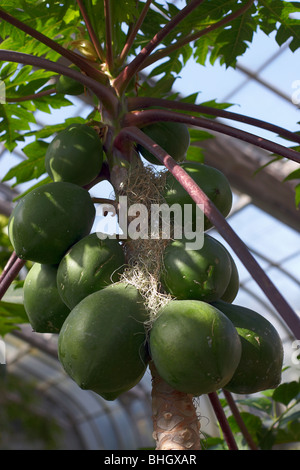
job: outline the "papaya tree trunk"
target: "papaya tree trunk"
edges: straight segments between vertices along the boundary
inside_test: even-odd
[[[153,430],[153,436],[156,442],[156,450],[181,450],[188,451],[201,449],[200,436],[200,422],[193,401],[193,396],[173,389],[160,377],[153,363],[151,363],[150,368],[152,376],[152,408]]]

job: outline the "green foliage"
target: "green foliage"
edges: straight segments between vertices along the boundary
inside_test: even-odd
[[[72,41],[74,31],[80,27],[81,19],[79,13],[78,8],[74,7],[74,3],[69,0],[62,2],[57,1],[45,2],[46,1],[22,0],[18,2],[6,0],[1,3],[1,8],[23,22],[52,39],[63,45]],[[1,37],[4,39],[0,46],[1,49],[15,50],[40,56],[45,55],[46,59],[57,60],[59,56],[58,53],[39,43],[24,32],[6,22],[1,21]]]
[[[86,121],[82,118],[78,117],[79,118],[70,118],[61,123],[53,125],[49,125],[35,131],[30,131],[24,135],[28,137],[34,136],[36,140],[26,145],[22,150],[27,158],[26,158],[8,171],[2,180],[4,182],[14,179],[16,181],[11,185],[13,186],[33,180],[38,178],[46,173],[45,162],[45,156],[49,143],[45,140],[54,134],[64,130],[69,125],[75,123],[83,123]],[[52,179],[47,177],[43,180],[43,184],[50,182]]]
[[[266,0],[255,2],[241,14],[228,23],[224,19],[229,18],[250,3],[245,0],[240,2],[215,0],[206,0],[169,32],[159,46],[158,53],[163,52],[163,61],[156,63],[144,77],[138,76],[138,96],[176,97],[172,89],[183,68],[192,56],[203,66],[209,59],[212,64],[217,60],[229,67],[234,67],[237,59],[246,51],[256,32],[260,29],[270,36],[274,31],[279,45],[290,39],[290,48],[294,51],[300,47],[299,21],[292,16],[298,9],[297,3],[278,0]],[[32,28],[70,50],[76,49],[76,41],[81,39],[90,40],[82,19],[77,2],[66,1],[62,3],[58,1],[48,3],[44,1],[24,0],[17,3],[7,0],[0,4],[5,11]],[[15,103],[9,102],[0,106],[0,116],[1,128],[0,139],[11,152],[18,143],[24,140],[35,124],[34,111],[38,110],[49,113],[54,109],[58,109],[73,104],[62,95],[51,94],[26,101]],[[0,72],[0,79],[5,81],[7,96],[10,99],[23,97],[51,89],[55,73],[42,70],[34,70],[28,65],[21,67],[16,64],[3,63]],[[135,56],[180,11],[172,2],[154,2],[153,7],[149,9],[130,51],[130,58]],[[118,0],[111,1],[112,46],[113,57],[117,57],[126,42],[127,34],[135,24],[146,3],[133,0],[126,0],[122,9],[118,8]],[[0,28],[2,40],[0,48],[23,52],[55,61],[59,58],[59,54],[46,44],[38,41],[4,20],[0,20]],[[84,6],[101,45],[105,42],[105,17],[103,0],[84,0]],[[190,153],[192,159],[202,159],[198,152],[192,149]],[[116,75],[121,69],[117,59],[113,71]],[[37,176],[28,169],[27,175],[28,181]],[[186,41],[177,49],[172,47],[176,41]],[[157,49],[150,57],[150,63],[156,57]],[[225,22],[215,30],[214,25],[221,21]],[[198,38],[197,33],[206,31]],[[132,86],[130,94],[135,93]],[[209,27],[213,30],[205,31]]]
[[[28,318],[22,303],[16,303],[12,302],[0,301],[0,327],[1,335],[3,336],[12,331],[18,329],[18,325],[24,323],[28,323]]]
[[[299,20],[295,19],[294,13],[299,13],[299,6],[298,2],[290,2],[279,0],[260,0],[258,3],[258,23],[260,28],[267,34],[269,34],[276,30],[275,39],[280,46],[288,40],[290,39],[289,47],[293,51],[298,50],[300,43],[300,29]]]
[[[14,446],[20,436],[24,446],[32,446],[33,441],[40,448],[46,450],[53,450],[57,448],[57,444],[61,436],[61,429],[53,417],[41,412],[42,408],[41,395],[37,392],[35,383],[24,383],[24,380],[17,377],[11,374],[5,374],[4,378],[0,376],[0,404],[1,408],[0,421],[0,426],[1,430],[0,437],[0,450],[15,450]]]
[[[290,382],[285,382],[280,385],[274,390],[268,390],[260,394],[254,395],[249,398],[236,399],[235,402],[239,408],[240,416],[253,440],[258,449],[265,450],[273,450],[276,448],[281,448],[288,444],[290,449],[299,449],[300,435],[300,381],[295,380]],[[220,399],[227,416],[229,425],[239,445],[239,449],[249,449],[248,445],[235,418],[231,412],[225,399]],[[219,450],[228,448],[221,435],[219,438],[207,436],[204,440],[204,448],[211,450]]]
[[[292,171],[285,179],[284,181],[296,180],[300,180],[300,169],[295,169],[297,170]],[[295,186],[295,203],[296,207],[299,207],[300,205],[300,183],[297,183]],[[300,146],[297,147],[297,150],[300,150]]]
[[[45,166],[44,162],[45,158],[45,155],[48,145],[47,143],[41,140],[36,140],[23,148],[23,151],[27,157],[27,158],[15,167],[11,168],[8,172],[3,179],[3,182],[7,181],[15,177],[16,180],[13,186],[23,183],[35,178],[39,178],[43,174],[45,173]]]
[[[25,131],[31,131],[31,126],[37,123],[33,112],[38,110],[50,114],[52,109],[58,109],[64,106],[73,104],[63,96],[58,95],[52,96],[43,96],[36,99],[13,103],[8,100],[19,99],[26,96],[35,94],[49,89],[48,82],[54,73],[43,70],[37,70],[33,71],[33,66],[28,66],[18,67],[17,64],[10,64],[4,63],[0,69],[0,78],[4,83],[8,102],[0,105],[0,141],[2,141],[8,150],[13,151],[17,145],[25,140]]]

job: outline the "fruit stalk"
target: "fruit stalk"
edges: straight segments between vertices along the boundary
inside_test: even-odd
[[[19,258],[15,256],[14,252],[13,254],[2,274],[1,276],[0,285],[0,300],[1,300],[9,287],[14,280],[17,276],[24,265],[25,265],[26,261]]]
[[[98,38],[93,28],[82,0],[77,0],[77,3],[81,12],[83,18],[90,37],[99,59],[103,62],[105,61],[105,55]]]
[[[119,57],[120,65],[124,62],[129,52],[131,47],[133,44],[139,30],[146,16],[152,2],[152,0],[147,0],[139,18],[138,18],[131,31],[129,31],[128,37],[121,53]]]
[[[124,126],[134,126],[141,127],[152,122],[167,121],[172,121],[181,122],[189,126],[195,126],[201,128],[213,130],[213,131],[233,137],[287,158],[296,162],[296,163],[300,163],[300,153],[297,151],[256,135],[227,125],[220,122],[202,117],[191,116],[176,112],[156,109],[154,110],[146,110],[128,114],[124,119]]]
[[[249,432],[241,416],[237,406],[234,399],[229,391],[223,389],[223,393],[229,406],[232,413],[248,445],[251,450],[258,450],[258,449]]]
[[[75,79],[94,92],[103,105],[113,115],[117,115],[118,111],[118,101],[112,90],[108,88],[101,83],[92,78],[63,65],[40,57],[36,57],[32,55],[8,50],[0,50],[0,61],[15,62],[20,64],[29,65],[54,72]]]
[[[166,109],[171,109],[191,112],[192,113],[203,114],[223,118],[240,122],[263,129],[264,129],[277,134],[293,142],[300,143],[300,135],[282,127],[269,122],[223,109],[214,108],[206,105],[188,103],[161,98],[147,97],[128,97],[128,111],[136,111],[147,108],[160,107]]]
[[[200,424],[193,401],[193,396],[173,389],[159,376],[153,363],[149,363],[152,376],[152,398],[153,436],[156,441],[156,450],[181,450],[188,451],[201,449],[200,436]]]
[[[146,59],[151,53],[172,30],[186,17],[193,12],[193,10],[199,6],[204,0],[193,0],[190,2],[162,28],[159,31],[153,38],[141,51],[120,73],[116,78],[114,82],[114,87],[119,95],[120,97],[124,92],[128,84],[133,77],[140,69]]]
[[[104,11],[105,23],[106,51],[106,63],[109,71],[110,70],[111,72],[114,63],[113,50],[112,28],[112,24],[111,7],[110,3],[108,0],[104,0]]]
[[[209,399],[214,410],[216,416],[223,432],[225,440],[226,440],[229,450],[238,450],[238,448],[233,435],[222,406],[220,403],[219,398],[217,392],[213,392],[208,394]]]

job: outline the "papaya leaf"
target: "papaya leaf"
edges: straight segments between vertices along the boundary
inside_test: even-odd
[[[203,151],[199,146],[196,146],[190,145],[187,152],[186,156],[186,160],[191,161],[195,161],[203,163],[204,162],[204,158]]]
[[[287,423],[291,422],[292,421],[299,421],[300,416],[300,412],[299,408],[295,407],[296,408],[292,407],[290,408],[296,411],[292,411],[290,410],[287,414],[283,414],[281,418],[280,419],[280,427],[283,427],[287,425]],[[297,406],[298,401],[295,403]]]
[[[234,103],[230,103],[224,102],[219,103],[214,99],[207,101],[201,103],[201,105],[203,105],[211,107],[217,109],[226,109],[234,105],[232,104]]]
[[[251,435],[256,444],[258,440],[257,437],[262,431],[263,427],[263,425],[262,421],[260,417],[255,415],[248,412],[241,412],[240,415],[248,431]],[[240,433],[240,429],[233,415],[228,417],[228,421],[230,426],[233,433],[236,434]]]
[[[277,31],[275,38],[277,42],[280,46],[288,40],[290,40],[289,45],[290,49],[293,51],[297,50],[300,46],[300,20],[293,17],[293,13],[299,13],[299,6],[298,2],[291,2],[279,0],[261,0],[258,5],[259,19],[259,26],[268,36],[272,31]]]
[[[280,159],[281,161],[283,157],[281,156],[276,156],[269,161],[264,164],[259,166],[253,173],[254,176],[264,169],[273,163],[279,161]]]
[[[261,432],[259,432],[257,437],[258,439],[258,445],[261,450],[271,450],[275,443],[276,439],[276,432],[277,431],[272,428],[267,428],[263,426]]]
[[[13,199],[13,203],[17,201],[33,190],[45,184],[47,184],[53,181],[50,177],[51,176],[48,176],[44,178],[37,183],[32,186],[25,191],[23,192]]]
[[[163,74],[168,76],[174,73],[175,75],[180,73],[182,66],[177,54],[172,54],[166,61],[160,64],[152,70],[148,76],[149,78]]]
[[[37,140],[23,147],[23,151],[28,158],[20,163],[9,170],[5,176],[2,181],[4,182],[9,180],[16,177],[16,182],[11,186],[13,187],[19,184],[38,178],[45,173],[45,162],[44,164],[46,150],[49,144],[42,140]]]
[[[297,169],[290,173],[284,180],[285,181],[287,181],[295,179],[300,179],[300,168],[298,169]]]
[[[10,151],[13,151],[16,146],[18,141],[24,141],[24,138],[20,132],[31,129],[29,123],[36,123],[33,113],[20,104],[0,104],[0,124],[1,126],[0,141],[4,142],[5,147]]]
[[[68,118],[63,122],[56,124],[51,125],[47,125],[43,127],[40,129],[28,132],[24,135],[27,137],[35,136],[36,139],[45,139],[49,137],[54,136],[58,132],[65,129],[68,125],[75,123],[85,123],[86,121],[84,118],[80,117],[71,117],[73,118]]]
[[[195,129],[189,129],[190,139],[191,143],[206,140],[214,137],[213,135],[206,131]]]
[[[258,396],[260,397],[240,399],[236,400],[236,403],[253,408],[260,411],[265,413],[271,416],[273,411],[273,406],[272,401],[271,399],[264,396]]]
[[[284,383],[280,385],[275,389],[272,397],[274,401],[281,403],[287,406],[289,405],[291,401],[296,400],[300,400],[300,382],[292,381],[293,382]]]
[[[24,307],[22,303],[16,303],[5,301],[0,301],[0,334],[3,338],[7,334],[14,330],[19,329],[19,324],[28,323],[29,321]]]
[[[212,55],[212,45],[215,42],[212,36],[217,37],[218,32],[213,32],[208,35],[206,35],[195,42],[195,48],[194,57],[197,63],[198,63],[203,66],[205,66],[207,59],[207,58],[211,53]]]
[[[296,184],[295,191],[295,204],[297,208],[300,204],[300,182],[297,186]]]
[[[296,413],[293,417],[289,417],[289,421],[284,428],[282,427],[278,428],[276,435],[275,442],[276,445],[280,444],[293,443],[299,443],[300,439],[300,412]]]
[[[174,76],[170,75],[166,75],[154,83],[143,83],[143,84],[140,89],[139,94],[141,96],[154,97],[158,97],[164,98],[168,96],[168,95],[171,91],[174,83],[176,79]]]
[[[216,39],[219,46],[218,49],[218,54],[221,58],[219,63],[229,66],[234,66],[238,57],[244,54],[252,40],[257,27],[256,23],[252,16],[255,10],[254,6],[242,15],[232,21],[227,29],[223,29]]]
[[[227,446],[224,440],[223,439],[218,437],[204,436],[201,443],[204,450],[227,450]]]
[[[74,40],[74,31],[79,31],[81,19],[81,17],[78,13],[78,7],[75,3],[68,0],[65,2],[52,1],[50,5],[43,1],[41,2],[22,1],[22,6],[15,2],[1,2],[1,8],[12,15],[16,18],[34,29],[41,32],[48,37],[63,45]],[[1,21],[1,36],[4,41],[0,44],[0,48],[12,50],[21,50],[25,53],[43,56],[51,60],[57,60],[59,55],[47,46],[41,43],[24,32],[4,21]],[[77,15],[71,13],[71,11],[76,11]]]
[[[193,104],[196,103],[196,102],[199,94],[200,93],[197,92],[193,93],[193,94],[182,97],[181,98],[180,100],[181,102]]]

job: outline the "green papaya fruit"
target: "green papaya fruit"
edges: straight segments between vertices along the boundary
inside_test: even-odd
[[[229,214],[232,206],[232,193],[230,185],[224,174],[218,170],[205,164],[197,162],[185,162],[180,165],[203,191],[225,217]],[[166,184],[163,193],[163,195],[167,203],[171,206],[174,204],[180,204],[180,205],[184,211],[184,204],[191,204],[194,209],[194,217],[196,217],[196,205],[191,197],[171,173],[168,173],[166,179]],[[204,215],[204,230],[208,230],[213,225],[208,218]]]
[[[69,76],[61,75],[56,83],[56,89],[57,93],[72,95],[79,95],[83,93],[84,93],[84,85],[81,83],[70,77]],[[78,67],[74,66],[70,66],[70,69],[80,71]]]
[[[124,270],[125,260],[125,255],[123,249],[116,239],[100,239],[96,233],[92,233],[82,239],[72,246],[62,259],[58,267],[57,276],[57,282],[58,290],[62,299],[69,308],[74,308],[83,298],[92,293],[103,288],[119,279],[120,273]]]
[[[241,354],[241,346],[239,337],[235,328],[230,320],[220,311],[208,303],[196,300],[172,300],[159,311],[150,331],[150,353],[155,366],[160,376],[174,389],[196,396],[213,392],[225,386],[231,379],[238,365]]]
[[[60,297],[57,287],[57,266],[51,265],[43,265],[35,262],[25,278],[23,289],[24,301],[24,307],[32,327],[35,332],[42,333],[59,333],[63,323],[70,312],[70,310],[64,303]]]
[[[224,388],[234,393],[241,394],[252,394],[263,390],[275,388],[280,384],[283,361],[283,346],[279,334],[272,324],[266,318],[254,311],[245,307],[224,302],[225,301],[217,301],[212,304],[225,314],[234,325],[239,335],[241,343],[242,350],[240,362],[233,376]]]
[[[70,247],[80,239],[89,234],[95,218],[95,208],[88,191],[74,184],[63,182],[56,182],[43,185],[31,191],[21,198],[17,205],[13,210],[9,219],[8,230],[10,240],[18,257],[43,264],[58,264],[63,256]]]
[[[239,274],[236,263],[231,255],[227,249],[227,252],[229,256],[231,264],[231,274],[228,285],[225,291],[221,297],[221,300],[226,301],[224,302],[232,303],[238,294],[240,282],[239,284]]]
[[[68,182],[82,186],[86,185],[98,176],[102,167],[103,161],[103,148],[102,143],[96,131],[91,127],[85,124],[74,123],[70,125],[56,135],[49,145],[46,152],[45,159],[45,166],[48,174],[54,182]]]
[[[133,286],[121,282],[110,285],[99,291],[92,293],[80,302],[71,312],[65,321],[59,334],[58,343],[58,353],[61,364],[72,379],[78,384],[80,388],[92,390],[98,394],[111,399],[117,398],[118,394],[128,390],[138,383],[144,374],[148,363],[148,354],[146,344],[146,335],[144,324],[147,318],[147,313],[141,296],[138,290]]]
[[[178,299],[192,299],[206,301],[208,302],[219,299],[224,293],[228,285],[231,276],[232,268],[229,253],[221,243],[217,240],[205,233],[203,247],[197,250],[186,249],[186,239],[171,241],[167,246],[163,254],[163,266],[161,272],[161,282],[165,290],[174,296]]]
[[[158,122],[144,126],[141,130],[157,144],[161,147],[178,162],[184,161],[190,142],[190,137],[188,129],[186,125],[182,123],[172,122],[165,122]],[[146,160],[153,164],[162,165],[162,163],[141,145],[137,145],[137,149]]]

